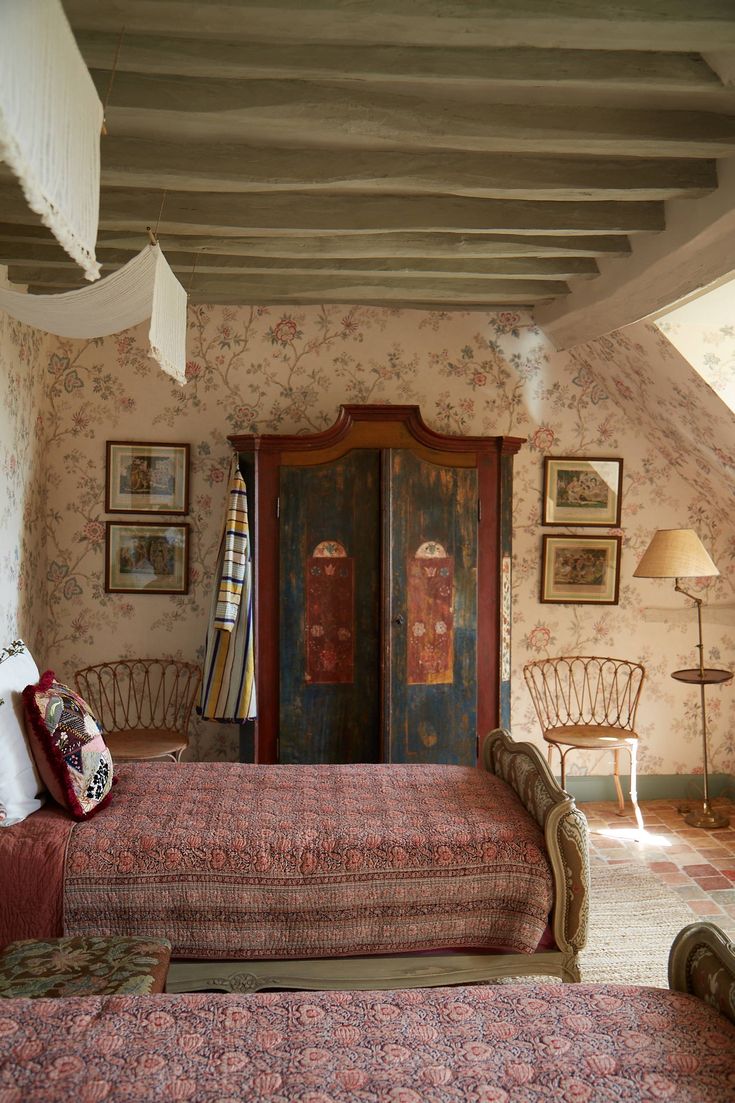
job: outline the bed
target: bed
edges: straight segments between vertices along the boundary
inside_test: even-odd
[[[560,1103],[654,1103],[730,1103],[735,1096],[735,949],[716,928],[702,922],[686,928],[676,939],[670,957],[670,990],[622,985],[565,985],[540,981],[389,992],[254,993],[247,995],[208,993],[0,1001],[0,1097],[4,1103],[62,1103],[75,1098],[87,1103],[153,1103],[160,1100],[194,1100],[198,1103],[291,1103]]]
[[[138,935],[170,938],[174,948],[168,991],[212,990],[249,991],[264,987],[368,989],[438,985],[525,974],[543,974],[579,981],[577,957],[586,940],[588,887],[587,824],[571,798],[558,787],[539,752],[498,729],[484,741],[482,769],[432,765],[258,766],[236,763],[147,763],[116,766],[117,782],[110,805],[77,824],[50,805],[0,834],[0,885],[13,885],[12,903],[0,906],[0,942],[67,935]]]

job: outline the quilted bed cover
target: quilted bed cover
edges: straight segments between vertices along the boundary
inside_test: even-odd
[[[481,769],[426,765],[258,766],[244,764],[148,763],[117,766],[117,783],[110,805],[86,822],[74,825],[68,847],[64,885],[64,933],[69,934],[135,934],[170,938],[175,957],[199,959],[313,958],[460,948],[526,953],[535,951],[546,929],[553,898],[552,876],[542,832],[506,783]]]
[[[198,1103],[497,1103],[731,1103],[735,1095],[735,1027],[712,1008],[691,996],[660,989],[605,985],[515,984],[389,992],[210,994],[99,997],[0,1001],[0,1097],[7,1103],[99,1103],[153,1103],[176,1100]]]

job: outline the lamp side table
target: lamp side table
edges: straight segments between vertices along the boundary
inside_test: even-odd
[[[729,826],[729,818],[713,810],[710,804],[708,784],[708,756],[706,710],[705,705],[705,685],[724,684],[732,679],[734,672],[715,668],[703,668],[683,669],[672,672],[671,677],[683,683],[700,685],[703,735],[703,761],[704,765],[703,778],[704,797],[701,810],[692,811],[685,816],[685,822],[694,827],[714,829]]]

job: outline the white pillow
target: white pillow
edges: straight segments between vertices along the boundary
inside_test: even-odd
[[[19,640],[0,650],[0,806],[4,807],[5,817],[0,819],[0,828],[8,827],[24,819],[39,808],[43,802],[38,795],[44,792],[44,786],[38,774],[26,739],[22,693],[25,686],[38,681],[39,671],[23,641]]]

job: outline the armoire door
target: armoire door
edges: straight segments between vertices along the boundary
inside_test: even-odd
[[[439,465],[407,450],[393,450],[384,466],[385,516],[389,519],[383,534],[384,558],[388,582],[384,623],[385,654],[384,679],[386,729],[384,758],[396,762],[435,762],[473,765],[477,758],[477,540],[478,514],[477,469]]]
[[[381,758],[380,611],[380,453],[376,450],[355,450],[332,462],[313,466],[283,466],[280,473],[279,503],[280,523],[280,575],[279,673],[280,681],[279,760],[284,763],[380,762]]]
[[[283,467],[280,476],[280,721],[279,756],[282,763],[378,761],[474,763],[476,755],[476,632],[477,470],[436,464],[405,450],[364,450],[315,466]]]

